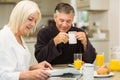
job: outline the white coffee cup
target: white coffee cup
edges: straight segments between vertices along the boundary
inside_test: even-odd
[[[94,80],[94,64],[86,63],[83,65],[83,80]]]
[[[68,32],[69,38],[69,44],[77,44],[77,40],[75,36],[76,31],[70,31]]]

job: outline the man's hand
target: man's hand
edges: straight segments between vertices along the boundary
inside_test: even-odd
[[[64,32],[60,32],[53,40],[54,40],[55,45],[57,45],[63,42],[64,44],[68,42],[68,34]]]
[[[83,32],[76,32],[76,36],[77,40],[80,40],[84,47],[84,50],[86,50],[87,41],[86,36],[87,35]]]

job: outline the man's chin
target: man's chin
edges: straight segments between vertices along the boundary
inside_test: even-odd
[[[60,30],[60,32],[68,32],[65,30]]]

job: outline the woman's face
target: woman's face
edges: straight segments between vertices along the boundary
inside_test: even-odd
[[[29,16],[28,17],[27,19],[19,28],[18,34],[22,35],[26,35],[29,34],[30,30],[34,27],[35,27],[39,14],[36,12],[37,13],[33,13]]]

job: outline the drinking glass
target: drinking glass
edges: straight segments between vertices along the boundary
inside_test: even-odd
[[[82,64],[82,53],[74,53],[74,68],[79,69],[81,68]]]
[[[104,52],[99,52],[98,54],[97,52],[96,60],[96,64],[98,67],[103,65],[104,63]]]
[[[118,49],[114,51],[113,51],[110,58],[109,66],[112,72],[113,71],[120,71],[120,50]],[[118,51],[117,52],[117,50],[118,50]]]

